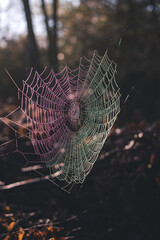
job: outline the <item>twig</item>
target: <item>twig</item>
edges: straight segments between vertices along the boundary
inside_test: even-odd
[[[45,176],[32,179],[30,179],[26,180],[13,183],[6,185],[0,186],[0,190],[7,190],[12,189],[16,187],[22,186],[34,183],[43,181],[48,180],[50,180],[50,178],[54,178],[61,174],[62,172],[63,171],[59,171],[55,173],[54,174]]]

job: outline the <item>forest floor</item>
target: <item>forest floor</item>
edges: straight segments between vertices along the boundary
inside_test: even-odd
[[[160,239],[160,121],[150,124],[144,121],[130,124],[122,128],[114,127],[101,152],[99,157],[92,170],[84,182],[83,186],[76,186],[69,194],[57,187],[49,181],[40,181],[8,189],[4,187],[9,184],[29,179],[25,172],[22,172],[24,162],[15,154],[0,158],[0,239],[10,240],[19,239],[35,240],[42,239],[52,239],[61,240],[66,239],[91,240],[156,240]],[[4,132],[1,125],[0,134]],[[33,176],[38,177],[35,172]]]

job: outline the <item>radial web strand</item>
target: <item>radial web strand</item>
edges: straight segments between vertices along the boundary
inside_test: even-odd
[[[83,183],[86,177],[91,170],[104,144],[120,110],[120,90],[115,80],[116,64],[108,58],[107,51],[102,58],[95,50],[91,59],[89,60],[85,57],[80,58],[79,67],[72,71],[67,65],[60,73],[55,74],[52,68],[49,73],[47,67],[39,74],[35,69],[31,68],[30,72],[27,79],[23,81],[22,90],[16,85],[18,89],[20,100],[20,106],[10,114],[0,120],[9,126],[16,133],[16,138],[10,141],[14,141],[15,151],[21,153],[26,160],[28,165],[32,163],[41,165],[40,169],[48,169],[50,176],[54,175],[58,179],[65,182],[69,185],[75,183]],[[31,142],[30,147],[28,152],[23,150],[21,139]],[[7,143],[2,144],[0,150]]]

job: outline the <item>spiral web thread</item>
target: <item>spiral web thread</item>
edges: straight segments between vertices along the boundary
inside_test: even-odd
[[[15,131],[16,136],[15,140],[15,152],[21,153],[29,163],[29,155],[39,156],[41,164],[44,164],[49,171],[50,176],[56,176],[59,180],[64,181],[69,185],[73,183],[83,183],[87,175],[90,171],[97,158],[120,111],[120,90],[115,80],[116,64],[108,58],[107,50],[103,57],[99,56],[95,50],[92,57],[89,61],[86,57],[80,58],[78,69],[72,70],[67,66],[59,73],[55,74],[52,68],[48,74],[47,67],[40,73],[31,68],[28,78],[24,80],[22,90],[17,85],[20,101],[20,106],[4,118],[0,118],[0,120],[4,122]],[[19,140],[21,136],[19,129],[21,127],[26,130],[25,138],[30,139],[34,150],[33,153],[21,152],[19,145]],[[21,111],[25,117],[25,122],[16,121],[10,118],[17,111]]]

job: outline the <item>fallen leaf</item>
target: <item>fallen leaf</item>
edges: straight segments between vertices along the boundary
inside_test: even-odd
[[[14,229],[15,223],[16,222],[12,222],[8,225],[7,229],[9,232],[12,231],[13,227]]]
[[[18,240],[22,240],[25,233],[25,230],[24,232],[23,228],[20,227],[18,236]]]

